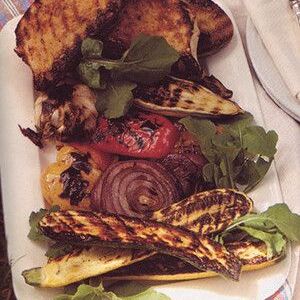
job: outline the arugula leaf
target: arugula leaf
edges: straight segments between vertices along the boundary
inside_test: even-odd
[[[242,140],[243,145],[246,150],[250,153],[254,155],[260,155],[272,158],[275,155],[276,151],[276,145],[278,140],[278,136],[274,130],[267,132],[262,128],[263,127],[257,126],[246,127],[243,133]]]
[[[178,52],[168,44],[165,38],[157,36],[151,36],[143,34],[140,34],[133,42],[128,50],[124,54],[121,60],[121,66],[112,72],[112,77],[119,80],[121,79],[146,84],[150,84],[161,80],[170,73],[172,65],[178,60],[180,56]]]
[[[80,63],[78,67],[78,72],[83,82],[93,89],[103,89],[106,87],[106,83],[101,81],[101,72],[99,71],[100,65],[99,67],[97,63],[94,63],[92,61],[84,63]]]
[[[38,224],[41,219],[47,214],[50,212],[55,212],[60,210],[59,206],[54,206],[49,210],[45,209],[41,209],[37,212],[32,212],[30,215],[29,219],[30,231],[28,235],[28,238],[34,241],[43,241],[48,240],[40,231],[38,227]]]
[[[118,81],[120,82],[114,82],[109,84],[107,90],[103,91],[102,93],[98,93],[98,98],[97,102],[101,103],[96,105],[97,109],[102,110],[107,118],[117,118],[123,116],[127,111],[129,107],[130,100],[133,98],[132,91],[137,85],[134,83],[128,82],[122,81],[124,82]]]
[[[272,158],[269,162],[268,162],[261,158],[258,158],[255,162],[250,160],[246,160],[242,166],[238,174],[236,179],[237,183],[238,183],[245,186],[244,192],[248,192],[252,190],[264,177],[269,169],[273,160]]]
[[[109,118],[117,118],[122,116],[126,113],[129,102],[132,97],[132,90],[136,87],[136,83],[147,84],[157,82],[161,80],[170,73],[172,65],[178,60],[180,55],[175,49],[171,47],[163,37],[140,34],[132,43],[130,47],[119,60],[111,60],[102,57],[103,43],[97,40],[89,38],[85,39],[82,43],[81,50],[83,58],[78,67],[78,72],[82,81],[90,87],[97,90],[99,100],[96,105],[98,112],[105,112],[105,116]]]
[[[102,53],[103,49],[103,43],[99,40],[94,39],[90,38],[87,38],[83,40],[81,47],[81,51],[83,58],[87,59],[88,58],[94,59],[99,58],[101,58]]]
[[[250,227],[245,226],[241,226],[240,228],[251,236],[257,239],[262,241],[266,244],[267,248],[267,258],[271,258],[277,254],[281,254],[284,249],[286,245],[286,241],[281,233],[277,232],[273,233],[266,232],[262,230],[257,229]]]
[[[290,241],[295,242],[300,242],[300,215],[293,213],[286,204],[280,203],[269,207],[266,211],[259,214],[251,214],[241,217],[236,220],[221,233],[216,239],[221,240],[224,236],[237,228],[246,232],[251,236],[257,239],[264,241],[268,247],[268,255],[279,254],[283,251],[286,242],[284,237]]]
[[[99,88],[101,75],[99,73],[102,67],[110,71],[111,80],[131,81],[133,82],[147,84],[159,81],[169,74],[172,66],[179,58],[179,54],[175,49],[171,47],[163,37],[155,36],[149,36],[141,33],[132,43],[129,49],[124,54],[122,58],[118,60],[114,60],[106,59],[101,57],[102,51],[102,43],[92,39],[87,39],[83,41],[82,48],[83,61],[79,64],[79,74],[84,82],[92,88]]]
[[[269,169],[276,151],[276,145],[278,138],[277,134],[273,131],[266,132],[262,127],[250,125],[253,120],[251,113],[246,113],[242,116],[237,116],[230,121],[224,121],[216,125],[211,121],[198,119],[191,117],[187,117],[179,120],[186,128],[190,132],[196,137],[199,142],[202,152],[208,161],[207,165],[204,166],[203,171],[204,180],[215,187],[228,187],[242,190],[247,192],[253,189],[263,178]]]
[[[199,143],[201,148],[201,151],[205,156],[208,160],[208,161],[213,163],[215,160],[215,152],[212,145],[212,139],[216,134],[217,131],[215,126],[214,123],[208,120],[203,120],[192,117],[188,116],[190,117],[186,117],[179,120],[179,123],[183,124],[188,131],[193,134]]]
[[[286,236],[290,241],[299,242],[300,242],[300,215],[291,212],[290,208],[285,204],[274,204],[276,205],[270,207],[263,215],[264,216],[276,226],[280,232]]]
[[[118,295],[112,291],[106,292],[101,282],[100,285],[96,287],[90,286],[92,285],[82,284],[80,285],[74,295],[70,295],[66,294],[57,296],[54,300],[149,300],[147,299],[156,300],[170,300],[169,297],[156,291],[151,288],[147,288],[147,289],[140,285],[135,283],[127,283],[122,286],[124,287],[117,289]],[[138,290],[138,294],[134,292]]]

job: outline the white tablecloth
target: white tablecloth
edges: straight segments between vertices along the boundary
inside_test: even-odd
[[[279,135],[278,150],[275,161],[277,170],[279,174],[279,178],[284,200],[294,212],[300,213],[300,124],[298,123],[276,105],[268,96],[262,88],[257,79],[254,72],[252,72],[258,96],[260,100],[267,128],[270,129],[274,129]],[[246,23],[248,16],[242,0],[223,0],[231,10],[234,15],[244,42],[244,46],[246,45],[245,40]],[[292,262],[292,271],[289,276],[288,280],[291,287],[294,290],[293,299],[297,300],[300,299],[300,269],[296,270],[296,266]],[[299,258],[298,251],[293,251],[297,254],[296,262]],[[298,249],[294,248],[294,250],[298,250],[300,246],[297,246]],[[243,0],[247,2],[252,0]]]

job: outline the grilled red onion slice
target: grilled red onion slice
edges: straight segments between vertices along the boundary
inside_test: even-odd
[[[130,216],[143,218],[149,213],[168,206],[176,201],[180,200],[182,194],[181,185],[177,181],[173,174],[171,174],[160,164],[155,162],[142,160],[131,160],[129,161],[121,161],[113,164],[103,173],[92,194],[92,202],[93,208],[97,211],[105,211]]]

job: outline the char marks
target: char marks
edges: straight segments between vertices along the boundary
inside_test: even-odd
[[[219,244],[206,237],[199,238],[193,232],[166,224],[148,220],[144,220],[105,213],[97,213],[78,211],[61,211],[51,213],[42,219],[39,224],[41,231],[47,236],[57,241],[68,241],[69,243],[85,245],[97,244],[107,246],[149,250],[153,250],[180,258],[188,262],[198,269],[212,270],[236,280],[239,278],[240,269],[241,265],[238,259]]]
[[[48,88],[50,84],[55,84],[73,67],[77,64],[80,57],[80,45],[82,40],[90,34],[94,34],[100,30],[105,28],[115,17],[121,5],[121,0],[87,0],[83,1],[77,0],[63,0],[59,1],[45,0],[41,0],[33,3],[24,15],[17,27],[16,32],[17,46],[15,50],[20,57],[31,67],[33,74],[35,87],[40,90]]]

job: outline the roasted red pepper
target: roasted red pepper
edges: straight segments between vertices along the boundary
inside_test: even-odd
[[[166,156],[173,148],[179,136],[179,131],[169,120],[160,115],[140,113],[134,116],[127,116],[117,119],[107,119],[103,117],[100,118],[98,127],[93,137],[93,141],[96,148],[102,151],[127,156],[143,158],[160,158]]]

